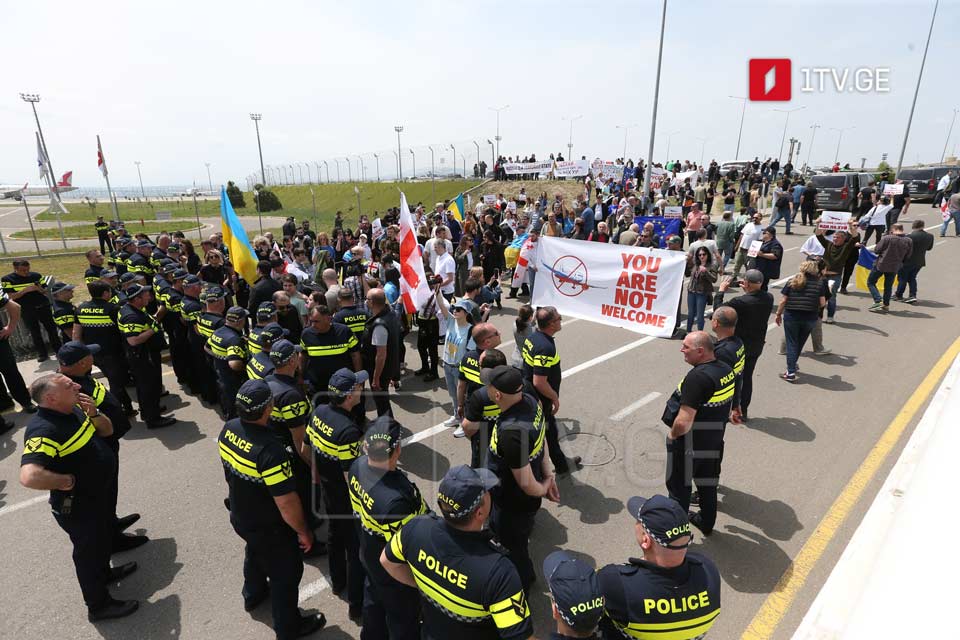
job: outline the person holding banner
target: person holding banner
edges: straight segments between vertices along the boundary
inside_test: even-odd
[[[822,257],[824,264],[824,278],[831,283],[831,294],[827,306],[827,316],[823,322],[833,325],[837,306],[837,293],[842,284],[842,275],[845,265],[851,254],[855,254],[860,238],[855,224],[852,220],[848,220],[848,231],[836,230],[828,241],[824,234],[824,229],[819,226],[820,220],[815,231],[815,237],[824,250]]]

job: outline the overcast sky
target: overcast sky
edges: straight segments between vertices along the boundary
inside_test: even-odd
[[[137,184],[135,160],[140,160],[146,185],[207,184],[205,162],[210,162],[214,185],[244,178],[259,169],[251,112],[260,112],[264,162],[271,164],[326,160],[335,179],[335,157],[362,154],[368,175],[375,178],[375,151],[384,177],[395,174],[396,124],[401,124],[405,175],[409,174],[413,146],[419,175],[429,166],[432,143],[438,170],[451,162],[450,143],[466,156],[469,172],[477,157],[474,139],[488,164],[497,119],[489,107],[511,105],[501,114],[502,155],[565,153],[570,126],[562,117],[583,115],[573,129],[574,156],[614,158],[623,154],[623,124],[640,125],[629,130],[627,157],[647,157],[661,5],[656,1],[552,2],[507,1],[277,2],[68,2],[12,0],[2,7],[3,90],[0,95],[0,183],[37,182],[33,113],[17,92],[39,93],[41,123],[57,175],[73,169],[75,186],[102,187],[96,167],[95,134],[101,135],[114,187]],[[813,122],[821,124],[812,145],[811,165],[833,162],[839,134],[829,128],[856,127],[843,133],[840,162],[877,164],[885,151],[896,165],[931,17],[933,2],[750,2],[673,0],[668,8],[655,159],[666,161],[667,134],[671,132],[670,157],[700,161],[702,137],[706,137],[705,161],[734,159],[742,103],[726,96],[747,94],[747,59],[761,56],[793,59],[793,99],[790,103],[747,102],[740,158],[778,155],[785,116],[772,109],[806,107],[790,116],[788,134],[802,141],[801,160],[807,160]],[[956,66],[960,2],[941,1],[904,163],[939,161],[954,107],[960,107]],[[890,93],[800,93],[800,67],[890,68]],[[946,154],[960,140],[959,123]]]

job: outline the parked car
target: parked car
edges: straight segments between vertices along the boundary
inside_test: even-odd
[[[912,201],[930,201],[934,199],[939,181],[947,172],[952,170],[956,173],[960,167],[942,165],[920,168],[902,169],[897,176],[897,180],[907,184]]]
[[[719,172],[720,176],[726,176],[731,169],[737,169],[738,175],[742,175],[744,168],[752,163],[752,161],[732,161],[730,162],[726,162],[720,165]]]
[[[852,212],[856,206],[858,193],[872,181],[876,181],[874,175],[870,173],[848,172],[839,172],[835,173],[818,174],[811,177],[810,182],[817,190],[816,205],[817,211],[845,211]]]

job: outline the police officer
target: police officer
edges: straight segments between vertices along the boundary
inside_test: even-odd
[[[500,415],[500,408],[490,397],[488,387],[484,385],[473,391],[467,399],[464,411],[464,417],[461,424],[466,436],[471,439],[471,466],[475,468],[488,466],[490,436],[497,419]],[[508,365],[506,355],[498,349],[492,348],[484,351],[480,359],[481,375],[483,370]],[[524,392],[536,397],[534,388],[524,379]],[[473,446],[475,441],[478,445],[475,451]]]
[[[246,371],[248,379],[265,379],[274,372],[275,366],[270,357],[270,353],[273,343],[282,338],[288,337],[287,330],[276,323],[271,323],[260,329],[257,340],[260,350],[255,353],[248,353],[248,358],[246,366]],[[248,348],[250,343],[248,338]]]
[[[160,398],[167,393],[162,391],[161,365],[160,353],[164,345],[164,341],[159,324],[156,319],[144,311],[152,296],[151,288],[143,285],[135,285],[127,291],[127,302],[119,312],[118,327],[127,344],[127,358],[136,386],[141,418],[149,428],[160,428],[172,425],[177,421],[173,416],[161,416],[163,410],[160,405]]]
[[[268,424],[273,406],[272,391],[264,381],[250,379],[239,388],[236,405],[239,417],[226,422],[218,438],[220,455],[229,489],[230,521],[237,534],[245,541],[243,598],[245,611],[252,611],[269,597],[272,603],[273,623],[277,639],[284,640],[305,636],[322,628],[326,621],[323,613],[304,617],[297,605],[303,566],[300,551],[309,551],[314,544],[313,533],[307,525],[293,476],[290,453],[270,431]]]
[[[50,291],[53,297],[53,308],[52,313],[54,322],[58,329],[61,342],[68,342],[74,339],[74,327],[77,321],[76,309],[71,301],[74,295],[75,285],[57,282],[50,287]]]
[[[109,301],[114,292],[105,281],[96,281],[86,285],[91,299],[80,304],[77,310],[77,321],[80,327],[78,339],[87,344],[97,344],[101,348],[93,354],[94,362],[107,378],[111,392],[122,404],[126,416],[136,415],[130,396],[125,388],[130,375],[126,354],[125,343],[117,325],[118,307]]]
[[[9,337],[15,331],[21,315],[21,308],[19,304],[12,301],[4,291],[0,290],[0,374],[4,382],[0,386],[0,412],[12,407],[14,399],[20,404],[25,413],[35,413],[37,409],[31,400],[28,390],[18,368],[16,358],[9,343]],[[0,434],[13,428],[14,424],[0,416]]]
[[[198,353],[195,364],[204,377],[200,390],[196,390],[207,404],[219,404],[219,393],[212,360],[205,350],[207,342],[216,330],[224,324],[226,293],[222,288],[214,285],[203,290],[200,299],[205,307],[204,311],[197,316],[194,326],[194,334],[188,338],[191,349],[196,349]],[[184,286],[194,287],[200,281],[196,275],[190,274],[184,280]]]
[[[569,464],[560,447],[556,416],[560,407],[559,392],[562,378],[560,357],[557,351],[554,336],[562,327],[562,317],[555,307],[539,307],[536,313],[537,330],[527,337],[522,347],[523,369],[523,377],[532,383],[543,406],[547,422],[547,440],[549,447],[551,460],[557,473],[564,474],[569,472]],[[579,456],[572,459],[576,465],[580,464]]]
[[[235,399],[238,389],[247,378],[245,371],[247,357],[246,342],[243,332],[248,314],[246,308],[234,306],[227,311],[224,325],[218,328],[208,340],[206,348],[213,360],[219,389],[221,410],[228,420],[236,417]]]
[[[151,258],[154,245],[149,239],[142,239],[136,242],[136,252],[129,256],[127,263],[128,272],[135,273],[143,276],[146,285],[151,286],[155,270],[154,264]]]
[[[338,594],[346,590],[350,619],[359,620],[362,610],[364,586],[364,571],[359,559],[358,532],[353,519],[346,477],[352,463],[360,454],[360,446],[363,433],[354,421],[350,411],[361,401],[363,388],[367,378],[366,372],[355,373],[349,369],[343,368],[333,373],[329,380],[329,403],[320,405],[314,410],[306,427],[304,444],[315,476],[319,477],[322,485],[325,510],[329,520],[328,561],[333,591]]]
[[[116,397],[101,383],[92,377],[91,373],[95,355],[102,349],[96,344],[87,345],[78,341],[69,341],[63,345],[57,354],[59,365],[59,372],[65,375],[80,386],[80,393],[87,395],[92,399],[96,408],[108,418],[113,426],[112,434],[104,438],[115,456],[119,456],[120,440],[131,428],[129,421]],[[118,490],[118,478],[119,464],[114,467],[115,472],[110,485],[111,506],[110,510],[115,524],[114,528],[112,548],[113,553],[129,550],[145,544],[148,540],[147,536],[126,534],[122,532],[140,519],[140,515],[135,513],[119,518],[116,513]]]
[[[351,288],[343,287],[338,292],[339,310],[333,315],[333,321],[337,323],[346,325],[353,333],[358,340],[362,340],[366,323],[369,316],[368,312],[362,305],[358,305]]]
[[[110,254],[110,258],[107,261],[107,266],[117,272],[118,276],[123,276],[128,271],[128,263],[131,254],[136,252],[136,241],[130,236],[125,235],[119,237],[114,244],[115,248]]]
[[[746,358],[746,350],[743,340],[735,335],[736,326],[738,322],[737,312],[729,306],[721,306],[714,311],[711,320],[711,324],[716,340],[714,347],[715,358],[731,367],[736,377],[734,397],[731,406],[731,417],[735,422],[739,422],[741,414],[740,403],[741,390]]]
[[[491,369],[484,369],[481,376],[488,389],[489,398],[500,408],[500,414],[495,423],[490,438],[490,458],[487,466],[499,477],[500,485],[493,494],[495,508],[491,517],[491,527],[515,564],[525,592],[536,578],[529,552],[529,538],[543,497],[555,502],[559,502],[559,492],[549,457],[543,406],[532,396],[524,393],[523,377],[516,368],[504,365]]]
[[[460,419],[464,418],[465,405],[472,394],[485,386],[480,379],[480,359],[485,350],[498,347],[501,343],[500,331],[491,323],[483,322],[473,326],[471,334],[475,347],[466,351],[459,365],[457,393],[458,399],[457,405]],[[471,466],[476,467],[481,465],[479,461],[483,444],[481,442],[482,436],[478,432],[470,439],[471,445]],[[454,432],[454,437],[462,438],[466,435],[461,424]]]
[[[55,520],[71,539],[75,569],[90,621],[129,616],[139,607],[136,600],[119,601],[113,598],[107,588],[108,583],[121,579],[136,570],[137,564],[133,562],[111,568],[109,562],[115,525],[110,508],[110,485],[115,474],[116,457],[105,440],[112,432],[111,420],[98,410],[90,397],[80,393],[80,385],[60,373],[42,375],[30,386],[30,396],[41,407],[27,425],[24,436],[24,452],[21,458],[20,483],[27,488],[51,492],[49,500]]]
[[[57,328],[52,318],[50,301],[45,293],[53,278],[30,271],[30,262],[24,259],[15,259],[12,264],[15,271],[0,278],[3,290],[11,299],[20,305],[22,318],[31,334],[34,347],[38,354],[38,362],[46,361],[49,356],[40,329],[41,324],[46,331],[51,349],[55,352],[60,346]]]
[[[182,386],[188,386],[191,379],[191,361],[190,346],[186,326],[181,318],[183,294],[183,281],[187,274],[184,271],[180,278],[175,280],[174,276],[179,270],[176,264],[169,260],[160,266],[154,280],[154,288],[160,301],[168,310],[161,320],[161,324],[166,334],[168,340],[172,366],[178,382]]]
[[[384,416],[371,423],[364,435],[365,455],[358,458],[351,466],[348,478],[351,505],[361,530],[359,536],[360,556],[366,575],[364,589],[361,640],[418,640],[420,636],[420,596],[416,588],[397,582],[384,569],[380,561],[384,548],[406,523],[415,517],[429,511],[418,489],[398,467],[401,450],[401,425],[394,420]]]
[[[552,616],[557,624],[557,631],[551,633],[548,640],[572,640],[576,638],[597,639],[597,628],[604,612],[604,600],[596,573],[590,566],[563,550],[558,550],[545,557],[543,564],[543,575],[547,583],[552,606]]]
[[[109,235],[110,224],[104,221],[103,216],[97,216],[97,218],[94,227],[97,234],[101,253],[105,253],[108,249],[112,249],[112,244]]]
[[[328,383],[332,374],[343,367],[356,371],[363,370],[358,340],[346,325],[332,322],[332,316],[327,306],[319,305],[312,308],[309,314],[309,325],[301,334],[301,345],[304,349],[306,360],[304,367],[304,378],[319,397],[317,404],[324,402],[326,398]]]
[[[88,267],[85,271],[84,275],[85,283],[89,283],[100,279],[104,270],[104,253],[95,249],[90,249],[84,254],[88,262]]]
[[[716,518],[717,494],[723,450],[723,436],[735,394],[736,376],[730,366],[716,359],[712,338],[704,332],[697,331],[689,334],[684,338],[681,350],[687,363],[692,367],[668,400],[662,419],[670,429],[666,444],[668,458],[666,486],[670,496],[686,511],[689,507],[693,482],[697,484],[701,512],[691,515],[690,521],[707,536],[712,532]]]
[[[488,469],[475,469],[462,465],[449,469],[439,485],[437,501],[442,517],[431,513],[413,518],[392,538],[381,557],[381,565],[397,581],[420,590],[422,597],[430,603],[423,608],[423,638],[433,640],[456,638],[470,639],[527,638],[532,635],[532,624],[526,596],[515,567],[483,528],[493,506],[489,491],[497,485],[497,478]]]
[[[362,341],[362,356],[364,368],[369,376],[372,394],[378,415],[393,415],[390,404],[389,391],[390,382],[400,378],[400,320],[387,303],[384,290],[380,288],[369,289],[366,295],[367,308],[370,314],[366,321]]]
[[[628,499],[627,510],[636,520],[635,537],[643,552],[643,559],[630,558],[626,564],[610,564],[599,570],[598,577],[606,614],[600,625],[605,637],[667,637],[678,640],[702,638],[708,632],[720,613],[721,582],[718,570],[712,560],[687,550],[693,538],[685,509],[674,500],[660,495],[654,495],[648,499],[637,497]]]
[[[255,311],[256,326],[252,328],[247,338],[248,344],[248,351],[251,355],[265,351],[269,354],[269,345],[264,346],[259,339],[260,333],[265,326],[272,324],[277,324],[277,311],[273,301],[265,301],[258,306]],[[284,334],[289,336],[289,330]]]

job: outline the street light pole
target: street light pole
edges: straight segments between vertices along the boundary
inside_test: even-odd
[[[451,143],[450,147],[453,152],[453,174],[455,174],[456,168],[456,151],[455,146]]]
[[[499,149],[499,144],[501,139],[500,132],[500,112],[505,109],[509,108],[509,104],[498,108],[492,107],[488,107],[489,110],[496,112],[496,134],[494,140],[496,140],[496,155],[499,159],[500,156]],[[455,164],[455,157],[454,159],[454,166]]]
[[[572,139],[573,123],[583,117],[582,115],[578,115],[574,117],[562,117],[562,121],[569,121],[569,125],[568,148],[568,160],[573,160],[572,153]]]
[[[808,148],[808,158],[805,167],[809,167],[810,159],[812,151],[812,146],[815,138],[816,130],[822,126],[818,124],[814,124],[810,127],[812,130],[811,139]]]
[[[705,150],[705,142],[709,139],[707,138],[699,137],[695,137],[695,139],[701,141],[701,156],[699,166],[701,167],[703,166]]]
[[[416,179],[416,164],[415,153],[412,147],[409,150],[413,158],[412,161],[413,165],[412,170],[412,174],[411,179]]]
[[[398,180],[402,182],[402,165],[401,144],[400,135],[404,129],[404,127],[400,125],[396,125],[394,128],[397,134],[398,146],[397,156],[398,170]]]
[[[479,144],[475,141],[472,141],[476,148],[477,156],[477,170],[479,175],[479,169],[481,160],[480,157],[480,148]]]
[[[211,174],[210,171],[210,164],[212,163],[206,162],[205,164],[207,169],[208,177],[208,182],[211,193],[213,191]]]
[[[802,106],[792,109],[773,109],[773,111],[784,113],[786,114],[786,117],[781,142],[780,150],[778,154],[778,162],[782,162],[782,153],[790,115],[793,112],[799,111],[805,109],[807,106]]]
[[[435,175],[434,150],[432,145],[428,145],[431,155],[431,178],[432,198],[434,202],[436,201],[435,194]]]
[[[495,170],[496,162],[494,148],[494,142],[487,138],[487,142],[491,147],[491,171]]]
[[[936,0],[926,43],[913,99],[902,146],[895,175],[899,175],[901,169],[906,146],[908,139],[911,125],[924,68],[939,3],[939,0]]]
[[[745,114],[745,110],[747,99],[746,97],[736,96],[728,96],[729,98],[734,99],[742,100],[743,104],[740,124],[737,144],[735,156],[734,160],[739,160],[739,155],[740,147]]]
[[[950,126],[948,130],[948,134],[945,141],[944,148],[941,157],[940,162],[943,163],[948,145],[950,139],[952,135],[952,131],[958,110],[959,109],[954,108],[953,111],[953,117],[952,115]]]
[[[374,155],[376,161],[377,181],[380,182],[380,177],[379,158],[379,154],[374,153],[373,155]]]
[[[330,177],[329,170],[328,161],[324,160],[323,163],[325,169],[327,181],[328,185],[330,182]],[[338,178],[339,180],[339,176],[338,174]]]
[[[623,158],[625,163],[627,147],[628,132],[630,128],[635,128],[640,125],[634,124],[628,125],[616,125],[617,129],[624,129],[624,141],[622,158]]]
[[[146,201],[146,198],[142,178],[141,170],[140,165],[141,167],[141,161],[137,160],[139,161],[134,161],[137,168],[138,175],[141,191],[142,198]]]
[[[668,134],[668,143],[666,153],[666,158],[668,162],[671,160],[669,150],[670,152],[670,148],[672,141],[672,136],[682,131],[678,130],[672,132]]]
[[[651,131],[648,148],[647,168],[645,172],[644,180],[644,184],[641,202],[645,202],[649,195],[649,186],[652,174],[653,163],[652,158],[655,140],[656,122],[659,94],[665,26],[666,13],[667,9],[667,0],[664,0],[663,4],[657,66],[653,107],[651,121]]]
[[[255,122],[255,126],[257,138],[259,156],[261,168],[261,177],[264,184],[266,184],[266,176],[263,161],[262,148],[259,131],[259,122],[262,118],[261,113],[250,113],[250,118]]]
[[[857,128],[854,126],[849,127],[841,128],[830,128],[831,131],[838,131],[839,133],[837,147],[835,157],[835,163],[838,163],[839,159],[839,152],[842,139],[843,132],[846,130],[851,130]]]
[[[34,115],[41,144],[46,159],[49,176],[48,177],[52,193],[56,199],[61,205],[62,210],[62,200],[57,189],[57,182],[53,168],[52,163],[39,120],[36,104],[41,100],[39,94],[30,94],[20,93],[21,99],[30,104]],[[64,241],[64,247],[66,247],[65,239]]]
[[[352,170],[349,157],[345,157],[344,159],[347,163],[348,171],[348,181],[352,183]]]

